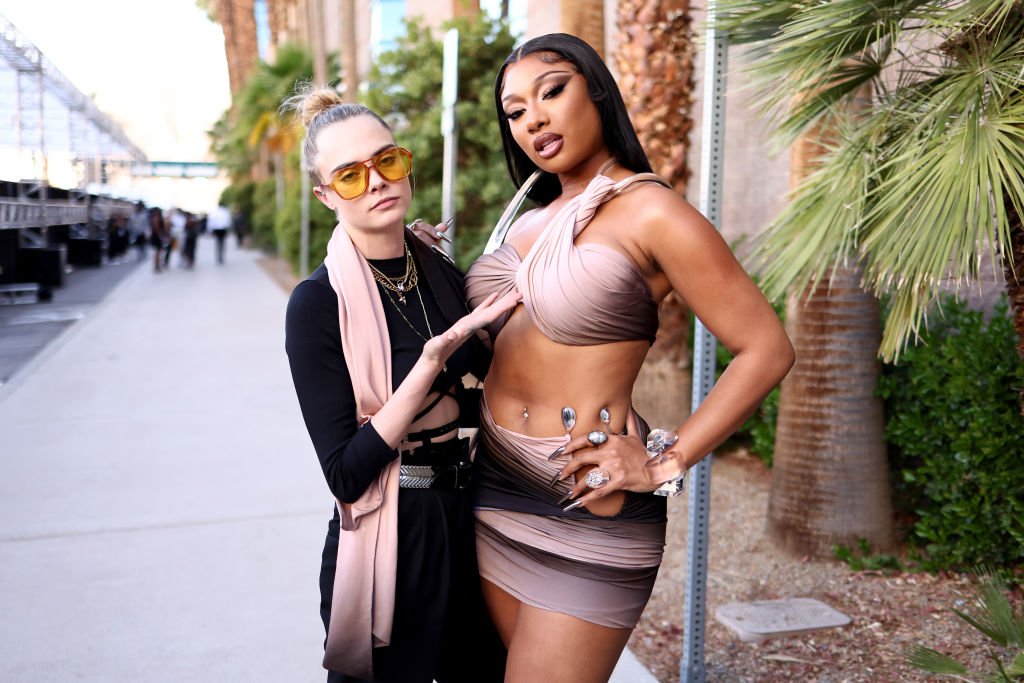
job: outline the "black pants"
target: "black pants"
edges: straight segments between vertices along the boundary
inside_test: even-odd
[[[394,622],[389,646],[375,649],[373,655],[375,683],[480,683],[501,682],[504,677],[506,651],[484,607],[476,561],[474,526],[470,490],[431,490],[401,489],[398,502],[398,559]],[[336,518],[330,523],[324,549],[320,580],[322,620],[328,629],[336,565],[338,522]],[[360,683],[360,679],[329,671],[327,683]]]
[[[225,241],[227,236],[227,229],[214,229],[213,232],[216,242],[216,258],[218,264],[224,264]]]

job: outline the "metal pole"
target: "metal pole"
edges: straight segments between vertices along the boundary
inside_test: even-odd
[[[687,545],[687,579],[684,610],[684,646],[680,669],[680,680],[684,683],[704,683],[706,676],[704,660],[708,535],[712,454],[708,454],[692,471],[689,496]],[[710,48],[705,58],[702,134],[700,212],[719,229],[721,224],[722,165],[724,149],[725,99],[725,72],[727,60],[727,38],[714,29],[716,10],[714,0],[710,0],[707,9],[706,45]],[[692,411],[697,409],[714,385],[716,340],[698,319],[694,333]]]
[[[444,50],[442,96],[443,109],[442,113],[441,132],[444,137],[443,156],[442,200],[442,220],[447,221],[455,216],[455,192],[457,141],[455,107],[457,101],[458,81],[458,45],[459,39],[458,30],[453,28],[446,32],[444,40]],[[448,231],[448,235],[452,242],[442,244],[449,256],[453,256],[454,239],[457,226],[453,225]]]

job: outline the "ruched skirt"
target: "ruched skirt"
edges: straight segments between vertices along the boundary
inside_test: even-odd
[[[570,488],[566,481],[552,487],[549,482],[564,463],[547,461],[553,450],[566,442],[566,437],[530,437],[496,425],[484,401],[481,411],[481,422],[476,461],[477,479],[476,524],[478,564],[481,576],[527,605],[567,614],[609,628],[634,628],[651,594],[663,554],[666,528],[664,501],[647,494],[628,494],[623,510],[615,517],[599,517],[581,509],[565,513],[555,504]]]

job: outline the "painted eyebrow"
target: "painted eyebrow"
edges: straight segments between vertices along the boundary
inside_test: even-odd
[[[571,74],[572,72],[561,70],[550,70],[540,75],[534,79],[534,83],[536,84],[552,74]],[[502,98],[503,103],[511,99],[523,99],[513,93]]]
[[[352,161],[340,164],[333,168],[330,172],[332,175],[339,170],[351,166],[362,163],[358,161]],[[388,143],[381,147],[371,154],[371,158],[389,149],[397,148],[397,144],[393,143]]]

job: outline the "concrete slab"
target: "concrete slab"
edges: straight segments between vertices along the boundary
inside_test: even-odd
[[[818,600],[807,598],[790,598],[785,600],[758,601],[747,603],[731,603],[720,606],[716,611],[716,619],[735,632],[743,642],[760,642],[775,637],[793,636],[823,629],[839,627],[850,623],[850,618]]]

